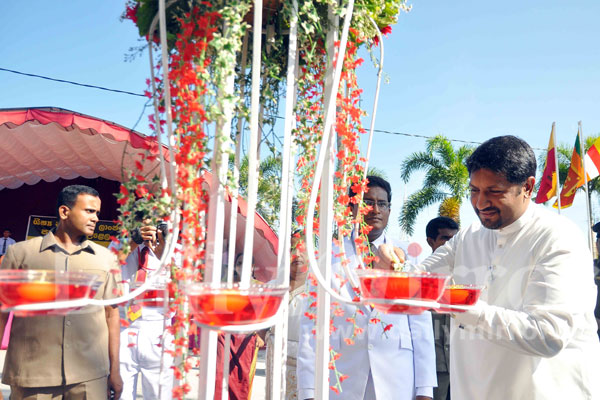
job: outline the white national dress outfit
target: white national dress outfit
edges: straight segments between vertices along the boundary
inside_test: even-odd
[[[164,309],[160,307],[141,306],[141,316],[133,321],[129,320],[127,315],[127,305],[120,307],[121,318],[128,321],[130,325],[126,327],[122,325],[120,336],[120,371],[123,382],[123,391],[121,396],[122,400],[133,400],[137,398],[136,391],[138,376],[142,378],[142,391],[144,400],[167,400],[172,399],[173,376],[173,357],[165,352],[163,359],[164,368],[161,372],[161,355],[162,351],[161,342],[165,322]],[[145,245],[141,244],[126,258],[126,264],[122,266],[122,277],[130,291],[134,289],[134,285],[139,263],[139,256]],[[149,248],[148,263],[148,274],[159,268],[161,262]],[[165,329],[164,333],[165,337],[164,343],[165,349],[174,350],[173,338]],[[158,277],[159,284],[165,284],[169,279],[168,272]],[[170,325],[171,317],[166,318],[166,324]]]
[[[329,395],[331,399],[356,400],[414,400],[416,395],[432,396],[436,382],[435,353],[431,314],[427,312],[420,315],[385,314],[373,309],[369,306],[344,305],[340,305],[344,312],[342,316],[334,316],[332,307],[333,324],[338,329],[330,335],[330,346],[341,355],[336,362],[337,371],[349,377],[340,384],[342,389],[339,395],[330,389]],[[315,338],[312,332],[316,323],[303,314],[314,299],[309,296],[303,302],[303,311],[301,315],[297,373],[298,381],[298,399],[314,398]],[[354,272],[358,264],[352,243],[347,238],[344,243],[346,256],[350,262],[349,269]],[[332,287],[339,288],[340,283],[335,274],[344,275],[340,260],[335,257],[332,266]],[[345,319],[354,316],[358,326],[364,329],[363,333],[354,338],[354,344],[347,344],[344,339],[352,337],[353,324]],[[403,248],[406,253],[406,243],[394,240],[383,235],[372,243],[376,246],[386,243]],[[356,297],[349,283],[341,289],[342,295],[351,298]],[[383,323],[393,325],[386,333],[382,323],[369,323],[372,318],[380,319]],[[334,371],[329,372],[330,386],[336,383]],[[340,253],[335,248],[333,254]]]
[[[482,399],[493,400],[599,399],[600,348],[593,311],[596,297],[592,259],[585,237],[571,221],[532,203],[519,219],[507,227],[497,230],[487,229],[478,222],[463,230],[422,263],[428,270],[439,272],[453,271],[456,283],[480,284],[486,286],[475,309],[464,313],[457,313],[451,324],[450,355],[451,396],[453,400]]]

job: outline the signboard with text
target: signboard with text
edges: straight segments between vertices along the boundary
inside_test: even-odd
[[[36,237],[46,235],[50,230],[58,225],[58,218],[50,216],[37,216],[31,215],[29,218],[26,236],[27,240]],[[90,239],[96,243],[106,247],[110,244],[110,236],[118,236],[119,230],[119,225],[112,221],[107,221],[101,220],[97,222],[94,233],[89,239]]]

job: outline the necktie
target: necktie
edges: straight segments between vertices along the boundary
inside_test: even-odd
[[[148,265],[148,258],[149,248],[145,246],[140,252],[138,248],[138,269],[136,273],[135,280],[135,284],[140,284],[144,283],[146,278]],[[130,321],[134,321],[140,317],[142,313],[142,306],[138,304],[131,304],[128,308],[127,315]]]
[[[4,255],[6,251],[6,248],[7,238],[3,238],[4,240],[2,248],[2,254],[0,255]]]

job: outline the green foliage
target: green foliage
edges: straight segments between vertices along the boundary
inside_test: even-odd
[[[367,174],[367,175],[376,176],[384,179],[389,181],[389,179],[387,176],[387,175],[384,170],[374,167],[369,167]]]
[[[256,210],[265,220],[272,227],[277,228],[279,223],[280,200],[281,192],[281,174],[282,160],[280,156],[272,153],[261,161],[259,167],[258,195],[257,198]],[[249,159],[246,154],[242,159],[240,165],[240,174],[239,191],[243,198],[247,196],[249,168]]]
[[[359,10],[353,18],[352,27],[363,34],[364,38],[371,38],[375,37],[377,33],[373,24],[369,21],[368,17],[372,18],[379,29],[385,28],[395,24],[401,11],[408,12],[410,8],[404,0],[357,0],[354,7]]]
[[[414,172],[421,170],[425,170],[425,177],[422,188],[409,196],[402,209],[399,219],[399,223],[404,232],[411,236],[414,232],[414,224],[419,213],[427,207],[450,198],[456,199],[452,202],[459,205],[468,193],[468,183],[469,177],[465,162],[468,157],[473,151],[472,147],[465,145],[455,149],[449,140],[441,134],[427,140],[426,150],[422,152],[416,152],[410,155],[401,164],[401,176],[406,184]],[[449,216],[457,220],[459,216]],[[449,209],[456,209],[456,207],[445,207]]]
[[[167,2],[166,15],[167,41],[170,49],[172,48],[177,36],[181,31],[181,26],[179,19],[183,18],[191,10],[193,1],[183,1]],[[141,37],[146,37],[149,35],[152,22],[158,12],[158,0],[139,0],[139,6],[136,13],[138,30]],[[159,30],[159,25],[157,21],[153,32],[153,37],[158,39],[160,37]]]

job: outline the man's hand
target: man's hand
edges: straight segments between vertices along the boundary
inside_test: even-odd
[[[265,347],[266,342],[266,338],[267,334],[269,331],[269,329],[266,329],[256,332],[257,336],[257,344],[259,348],[261,348]]]
[[[400,266],[404,264],[406,258],[403,250],[397,247],[395,247],[389,244],[382,244],[377,247],[375,252],[375,256],[377,256],[379,260],[374,262],[374,268],[388,270],[394,270],[396,266]]]
[[[164,250],[165,244],[165,238],[155,225],[145,225],[140,228],[141,237],[144,240],[144,244],[149,247],[158,258],[161,258]]]
[[[123,389],[123,382],[119,372],[115,370],[115,372],[110,374],[108,377],[107,398],[116,400],[120,399],[121,394]],[[115,394],[111,397],[111,392]]]
[[[151,248],[153,250],[156,245],[157,237],[157,230],[156,226],[152,225],[144,225],[140,227],[140,233],[143,240],[145,244]]]

